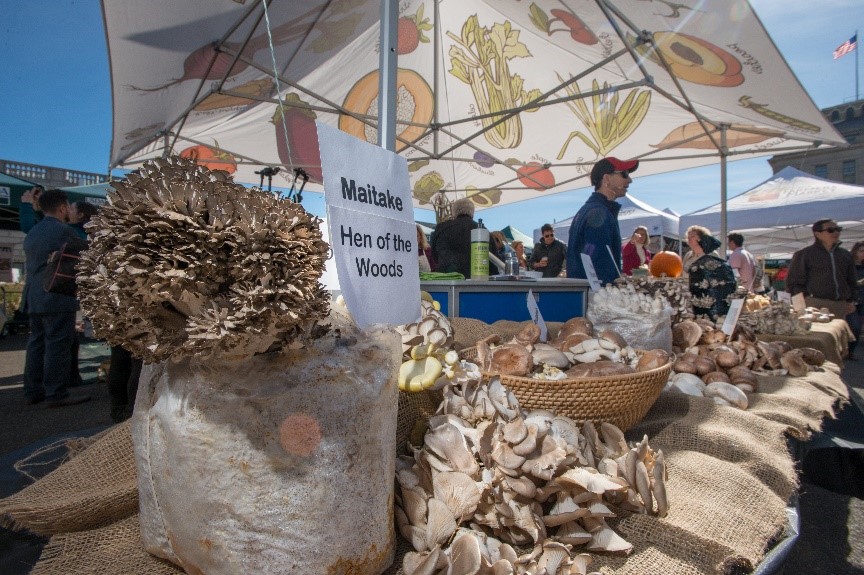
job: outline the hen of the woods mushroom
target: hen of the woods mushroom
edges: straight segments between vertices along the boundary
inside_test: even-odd
[[[257,189],[248,189],[233,182],[226,173],[197,166],[192,160],[173,157],[146,162],[142,168],[113,183],[108,202],[89,223],[90,247],[81,257],[78,277],[82,310],[92,320],[97,336],[151,362],[194,356],[248,357],[314,335],[318,320],[327,316],[330,297],[319,282],[330,247],[322,240],[318,218],[307,213],[301,206]]]

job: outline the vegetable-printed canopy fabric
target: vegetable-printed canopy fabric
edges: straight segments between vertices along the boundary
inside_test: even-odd
[[[714,2],[647,0],[495,0],[405,0],[399,4],[396,150],[408,158],[415,206],[429,208],[441,192],[451,200],[468,195],[480,209],[590,185],[587,176],[594,162],[605,155],[641,160],[639,176],[714,163],[722,153],[734,158],[844,142],[801,87],[746,1]],[[212,0],[205,4],[157,0],[135,4],[114,0],[103,0],[111,64],[114,99],[114,129],[111,165],[128,168],[170,150],[232,174],[236,180],[257,184],[262,167],[281,167],[272,184],[289,187],[295,166],[305,168],[313,183],[321,180],[315,121],[331,125],[373,143],[377,141],[380,6],[378,0],[271,0],[266,9],[260,1]]]

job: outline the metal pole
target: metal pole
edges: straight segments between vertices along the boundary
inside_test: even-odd
[[[398,0],[381,0],[379,78],[378,113],[378,145],[383,148],[395,152],[396,132],[396,92],[398,25]]]
[[[729,126],[726,124],[721,124],[721,147],[720,151],[721,157],[721,213],[720,228],[721,252],[720,257],[726,259],[726,253],[727,243],[726,239],[727,235],[727,155],[728,151],[727,146],[727,130]]]

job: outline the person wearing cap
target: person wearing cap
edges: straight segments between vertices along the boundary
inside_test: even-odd
[[[593,166],[590,178],[595,190],[589,197],[573,219],[570,227],[567,254],[567,277],[587,279],[581,256],[583,253],[589,256],[599,280],[605,284],[613,282],[620,275],[622,250],[622,240],[618,223],[618,216],[621,206],[616,200],[625,196],[631,181],[630,174],[638,170],[639,160],[622,161],[614,157],[607,157],[600,160]]]
[[[813,244],[794,252],[786,279],[786,289],[791,295],[804,294],[806,306],[820,308],[828,308],[838,320],[854,311],[857,298],[857,280],[854,260],[850,252],[841,247],[839,238],[842,228],[833,219],[820,219],[813,224],[812,229],[814,237]]]
[[[710,234],[710,230],[701,226],[690,226],[686,232],[687,243],[695,257],[688,269],[688,286],[692,297],[691,301],[695,315],[707,316],[714,321],[728,313],[732,298],[737,288],[737,282],[732,269],[728,263],[714,253],[721,245],[720,240]]]

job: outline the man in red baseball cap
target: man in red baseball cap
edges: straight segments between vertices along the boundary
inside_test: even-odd
[[[590,178],[595,190],[576,214],[570,226],[567,254],[567,277],[588,279],[581,257],[583,253],[589,256],[599,279],[604,284],[613,282],[620,275],[622,240],[618,223],[618,213],[621,206],[615,200],[625,196],[631,181],[630,174],[636,171],[639,165],[639,160],[623,160],[613,157],[607,157],[598,161],[592,169]]]

